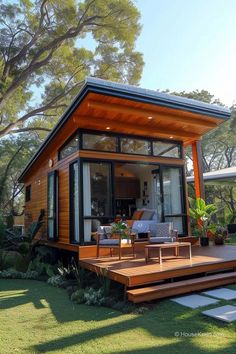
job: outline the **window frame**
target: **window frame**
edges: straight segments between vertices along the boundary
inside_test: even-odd
[[[47,236],[48,240],[55,241],[59,240],[58,239],[58,170],[54,170],[54,171],[49,172],[47,176]],[[53,179],[53,216],[49,218],[49,193],[50,185],[49,180],[52,175]],[[48,220],[53,220],[53,237],[49,236],[49,225]]]
[[[145,156],[158,157],[165,159],[183,159],[183,143],[180,141],[171,139],[153,138],[146,138],[142,136],[138,135],[125,134],[121,133],[108,132],[96,130],[79,129],[81,130],[78,130],[79,138],[79,150],[88,151],[93,151],[109,153],[115,154],[117,153],[121,154],[126,155]],[[117,138],[117,148],[116,152],[112,151],[97,150],[91,149],[84,149],[83,146],[83,134],[99,135],[104,136],[102,135],[113,136]],[[129,139],[134,139],[146,141],[150,144],[150,154],[144,154],[126,153],[121,151],[121,139],[123,138]],[[161,142],[169,144],[172,144],[179,148],[179,152],[180,156],[178,157],[167,157],[159,155],[154,155],[153,148],[153,143],[156,142]]]
[[[26,186],[25,187],[25,201],[26,203],[30,201],[31,201],[32,193],[32,188],[31,184]]]
[[[74,133],[72,134],[58,150],[58,159],[59,161],[67,158],[75,152],[65,157],[60,156],[61,152],[66,145],[76,136],[78,137],[78,146],[76,151],[95,151],[103,153],[128,155],[152,157],[167,159],[171,159],[176,160],[184,158],[183,149],[183,143],[180,141],[171,139],[153,138],[146,138],[142,136],[136,135],[118,133],[102,131],[98,130],[79,129]],[[116,147],[116,151],[103,150],[93,149],[88,149],[83,147],[83,134],[102,136],[109,136],[117,138]],[[150,150],[150,154],[139,154],[127,152],[121,152],[121,139],[123,138],[135,140],[134,139],[145,141],[148,142]],[[179,157],[168,157],[160,155],[154,155],[153,143],[160,142],[175,145],[179,150]]]
[[[73,154],[77,151],[81,150],[80,149],[80,135],[78,131],[78,130],[70,136],[60,147],[58,150],[58,161],[63,160],[67,158]],[[72,141],[76,136],[78,139],[77,146],[77,150],[65,157],[61,157],[61,153],[64,148]]]

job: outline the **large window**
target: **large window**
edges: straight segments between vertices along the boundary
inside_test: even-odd
[[[52,240],[56,240],[58,237],[58,232],[57,211],[57,205],[58,185],[58,180],[57,171],[54,171],[48,174],[48,211],[47,224],[48,238]]]
[[[68,156],[69,156],[75,152],[79,149],[79,141],[78,134],[77,134],[70,140],[60,149],[59,154],[59,159],[62,159]]]
[[[126,138],[121,138],[120,141],[121,147],[121,151],[122,153],[133,154],[146,155],[150,155],[151,153],[151,146],[149,141],[140,139]]]
[[[111,136],[104,134],[90,134],[84,133],[83,136],[83,149],[89,150],[104,151],[112,152],[116,152],[117,148],[117,139],[115,136]]]
[[[79,242],[79,167],[78,162],[74,162],[74,163],[70,165],[70,238],[71,242]]]
[[[159,141],[155,142],[157,141],[153,142],[153,155],[156,156],[165,157],[180,158],[181,156],[180,146],[178,144],[168,143]]]
[[[182,169],[177,167],[163,167],[162,170],[163,187],[164,209],[164,213],[165,221],[172,221],[175,229],[181,234],[183,233],[184,210],[183,209],[183,192]]]
[[[105,163],[83,162],[83,181],[84,223],[84,241],[87,242],[91,241],[91,233],[93,230],[93,219],[102,219],[111,217],[113,215],[112,204],[112,186],[111,163]]]
[[[147,139],[140,137],[127,136],[111,133],[83,131],[79,131],[65,144],[59,149],[59,160],[69,156],[80,149],[94,151],[101,151],[115,153],[119,153],[141,155],[148,155],[166,158],[182,158],[182,149],[181,142],[173,141],[165,141],[158,139]]]

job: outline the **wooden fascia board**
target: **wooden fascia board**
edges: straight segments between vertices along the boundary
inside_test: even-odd
[[[217,127],[217,123],[198,118],[187,117],[179,115],[167,114],[159,113],[156,111],[148,110],[141,108],[130,107],[119,104],[115,104],[103,102],[92,100],[88,100],[87,105],[89,109],[103,110],[107,110],[113,112],[121,113],[126,114],[132,114],[138,116],[146,117],[150,116],[157,119],[163,119],[170,122],[178,122],[189,125],[194,126],[199,126],[206,127],[212,129]]]
[[[101,117],[97,117],[85,116],[74,115],[73,120],[77,124],[79,128],[86,128],[88,124],[92,125],[94,129],[98,129],[105,130],[106,126],[111,127],[111,132],[112,129],[123,130],[120,132],[124,132],[127,128],[127,130],[135,131],[140,130],[141,135],[147,135],[151,137],[165,137],[171,136],[187,138],[195,140],[200,140],[201,136],[195,133],[187,132],[182,130],[166,129],[160,128],[156,129],[152,127],[147,127],[143,125],[139,125],[135,124],[116,121],[109,119]]]

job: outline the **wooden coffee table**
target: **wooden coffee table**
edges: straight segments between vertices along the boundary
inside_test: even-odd
[[[182,247],[187,247],[189,248],[189,252],[188,257],[191,261],[192,257],[191,252],[191,243],[189,242],[169,242],[171,243],[154,244],[150,244],[145,246],[145,256],[146,264],[150,258],[149,254],[149,250],[154,250],[154,249],[158,251],[159,259],[159,263],[162,264],[162,250],[165,249],[169,249],[173,248],[174,250],[174,256],[177,257],[179,256],[179,249]]]

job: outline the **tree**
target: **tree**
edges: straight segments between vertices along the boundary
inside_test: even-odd
[[[5,139],[0,140],[0,154],[1,158],[0,163],[0,213],[9,214],[16,214],[21,212],[21,207],[23,204],[23,196],[22,191],[23,187],[18,181],[19,173],[23,167],[34,153],[38,145],[38,139],[35,139],[35,135],[31,133],[31,134],[28,138],[20,136],[20,133],[17,137]]]
[[[230,107],[231,113],[231,118],[226,122],[207,134],[203,136],[202,143],[202,150],[203,168],[204,172],[208,172],[225,168],[231,167],[236,165],[236,143],[235,139],[236,127],[236,106]],[[212,186],[206,185],[206,198],[211,204],[214,200],[219,206],[219,213],[228,214],[230,214],[232,220],[236,220],[236,190],[235,185],[218,185]],[[208,103],[222,105],[222,103],[206,90],[196,90],[191,92],[173,92],[173,94],[188,98],[195,99]],[[187,162],[192,161],[191,149],[187,149]],[[192,163],[187,163],[188,170],[188,174],[192,174],[193,170],[189,169]],[[191,196],[192,194],[192,189],[189,189]]]
[[[87,75],[133,84],[137,84],[140,78],[143,65],[142,55],[135,50],[135,41],[140,32],[139,13],[131,0],[20,0],[15,3],[10,1],[0,2],[0,113],[0,138],[9,134],[34,130],[48,132],[79,88],[81,80]]]

